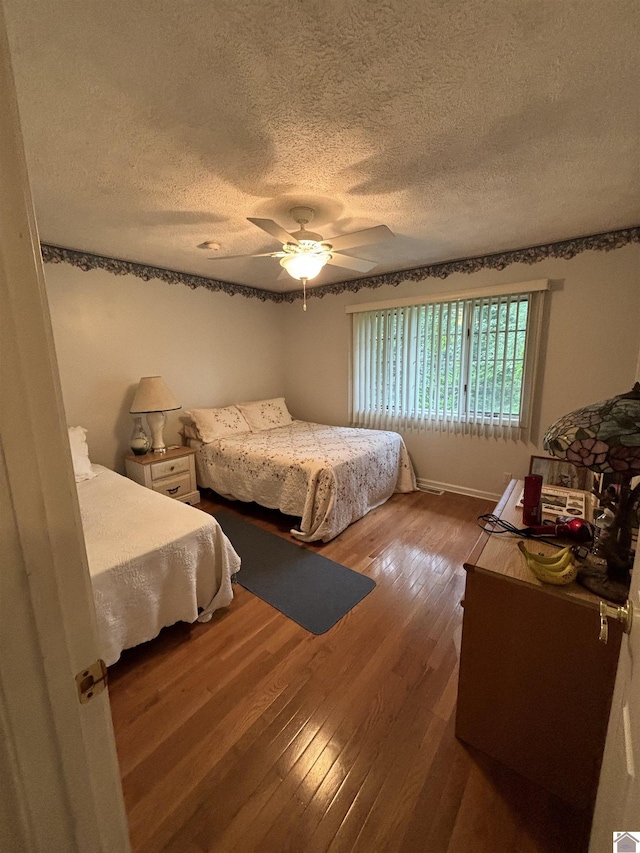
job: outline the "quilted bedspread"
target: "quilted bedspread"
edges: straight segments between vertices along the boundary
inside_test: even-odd
[[[178,621],[208,621],[215,610],[228,605],[233,598],[231,575],[240,569],[240,560],[215,519],[201,511],[145,488],[122,476],[101,466],[93,465],[99,476],[77,484],[81,515],[97,617],[101,656],[108,666],[118,660],[122,650],[154,638],[162,628]]]
[[[226,497],[254,502],[301,518],[300,528],[290,532],[303,541],[329,541],[370,510],[386,501],[395,492],[408,492],[416,489],[415,475],[402,437],[394,432],[329,426],[294,420],[290,425],[255,432],[231,435],[201,446],[196,455],[198,483]]]

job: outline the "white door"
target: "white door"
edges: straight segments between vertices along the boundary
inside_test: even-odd
[[[26,171],[3,15],[0,5],[0,543],[0,847],[3,853],[127,853],[129,844],[107,692],[80,705],[74,676],[96,660],[98,648],[93,604],[43,278],[42,266]]]
[[[590,844],[590,853],[610,853],[613,849],[613,833],[630,832],[640,841],[640,549],[637,550],[629,597],[634,609],[634,614],[631,632],[623,637],[596,805]]]

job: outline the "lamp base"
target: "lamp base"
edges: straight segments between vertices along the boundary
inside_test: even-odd
[[[161,454],[166,453],[166,446],[163,437],[163,431],[166,419],[165,411],[159,412],[149,412],[146,416],[147,423],[152,434],[152,452]]]
[[[577,582],[593,593],[607,600],[621,605],[626,603],[629,593],[630,577],[628,582],[626,582],[611,578],[607,572],[607,566],[588,565],[584,565],[578,570]]]

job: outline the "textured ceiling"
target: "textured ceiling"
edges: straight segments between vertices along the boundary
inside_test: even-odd
[[[42,242],[273,290],[298,289],[299,282],[279,279],[279,262],[270,258],[215,260],[197,245],[208,239],[221,243],[218,256],[278,250],[277,242],[246,221],[247,216],[273,218],[288,230],[296,229],[287,212],[295,204],[309,204],[318,210],[312,228],[327,236],[385,223],[398,235],[394,241],[350,252],[380,262],[372,274],[590,234],[640,223],[640,3],[636,0],[304,0],[108,0],[3,0],[40,234]],[[319,285],[356,278],[359,274],[327,266],[313,283]]]

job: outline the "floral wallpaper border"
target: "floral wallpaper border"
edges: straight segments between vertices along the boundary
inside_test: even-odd
[[[585,251],[610,251],[634,243],[640,243],[640,225],[629,228],[532,247],[476,257],[450,261],[309,288],[306,298],[333,295],[386,286],[397,286],[404,282],[435,278],[443,279],[455,273],[471,274],[483,269],[501,270],[514,263],[534,264],[548,258],[569,259]],[[146,281],[156,279],[172,284],[181,283],[193,289],[203,287],[213,292],[220,292],[279,303],[290,303],[302,298],[302,290],[280,293],[214,279],[101,256],[45,244],[40,244],[44,263],[68,263],[85,271],[101,269],[116,275],[133,275]]]

